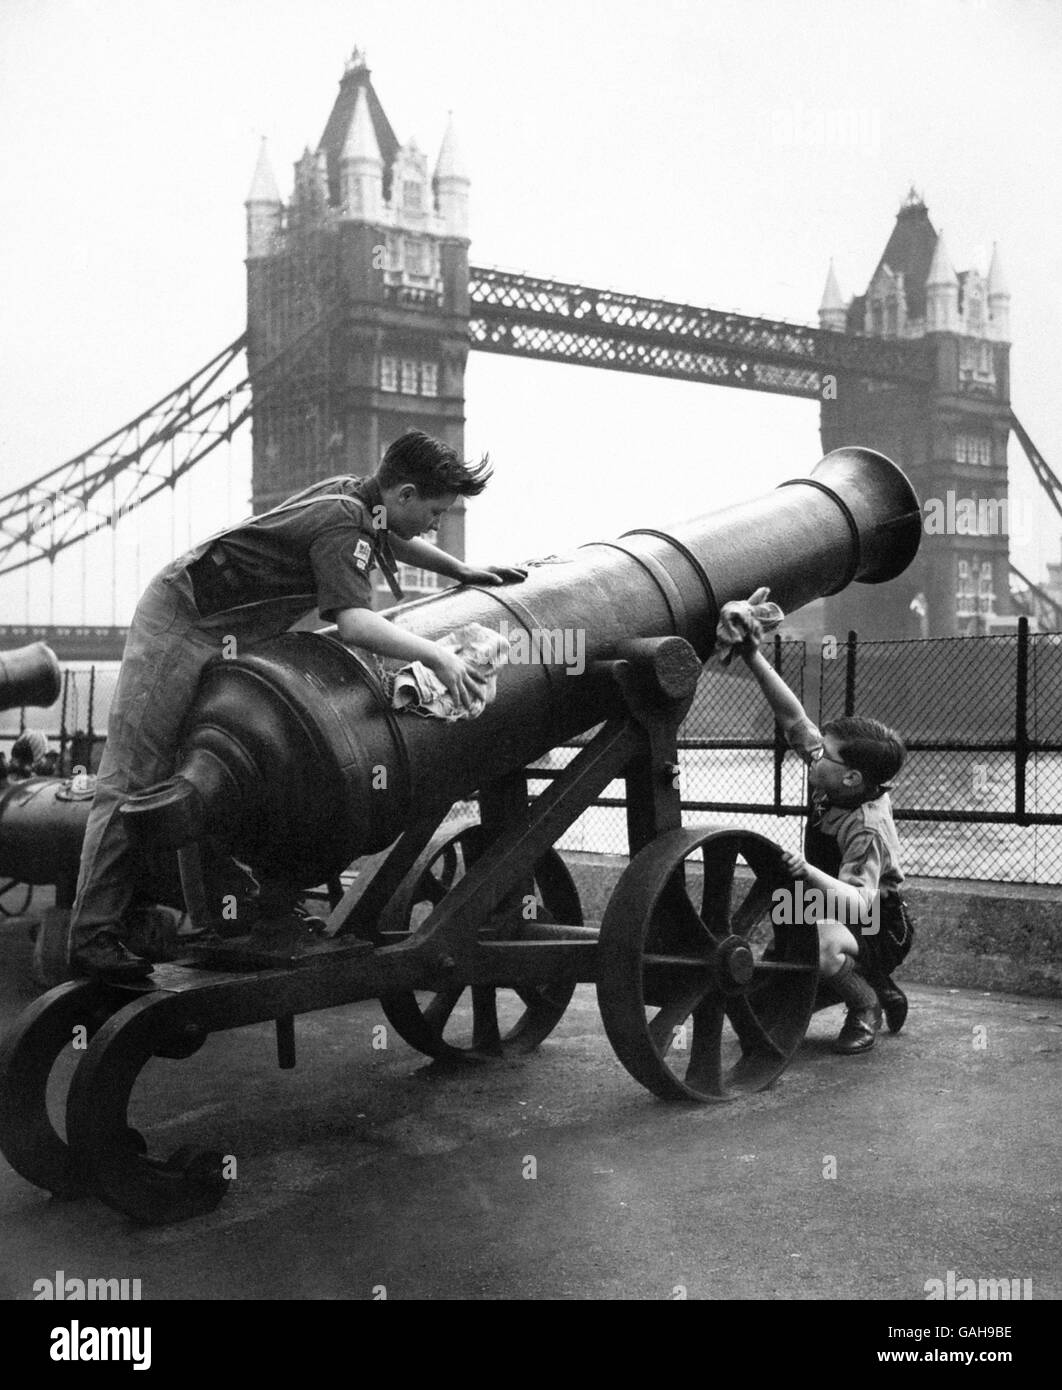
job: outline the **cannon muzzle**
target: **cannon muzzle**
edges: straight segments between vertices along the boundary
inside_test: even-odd
[[[387,706],[369,669],[333,636],[288,632],[233,660],[216,660],[207,667],[184,728],[182,752],[174,779],[128,800],[123,809],[132,834],[156,849],[178,847],[210,834],[257,870],[284,873],[308,886],[329,879],[357,857],[386,848],[419,813],[450,806],[616,713],[616,686],[609,669],[631,640],[674,636],[686,639],[702,662],[712,653],[720,606],[766,584],[787,613],[856,581],[879,584],[903,572],[917,552],[921,531],[919,501],[904,474],[886,458],[865,448],[846,448],[827,455],[808,478],[791,480],[762,497],[666,531],[641,529],[532,567],[526,583],[495,588],[461,586],[390,611],[395,625],[432,639],[472,622],[504,631],[512,643],[509,665],[500,674],[496,698],[477,720],[446,723],[397,714]]]
[[[47,707],[57,700],[61,692],[62,677],[58,661],[53,651],[44,642],[37,642],[21,648],[0,653],[0,711],[25,705]]]

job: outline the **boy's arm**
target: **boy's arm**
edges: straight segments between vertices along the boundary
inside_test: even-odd
[[[846,858],[839,871],[842,877],[835,878],[808,864],[802,854],[790,851],[784,852],[782,857],[788,871],[796,878],[800,878],[824,893],[830,892],[842,921],[847,925],[872,922],[874,908],[878,899],[880,877],[883,861],[880,842],[870,834],[847,847]]]
[[[798,724],[810,721],[798,698],[756,647],[751,646],[739,648],[739,653],[752,673],[764,694],[779,724],[786,735]]]
[[[389,533],[391,549],[398,560],[409,565],[426,569],[454,580],[461,581],[466,567],[463,562],[435,545],[420,538],[404,539]]]
[[[481,698],[484,679],[477,669],[434,641],[403,630],[368,608],[353,607],[340,610],[334,617],[340,640],[349,645],[362,647],[384,657],[395,657],[409,662],[419,661],[435,673],[458,705],[468,709],[474,700]]]
[[[404,539],[394,536],[390,536],[391,547],[395,557],[404,563],[429,570],[462,583],[497,585],[507,582],[520,582],[526,578],[526,570],[517,567],[495,566],[478,569],[469,566],[431,543],[420,538]]]

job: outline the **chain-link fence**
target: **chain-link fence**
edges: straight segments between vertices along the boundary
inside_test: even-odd
[[[801,700],[817,710],[819,724],[849,712],[873,717],[898,729],[908,746],[908,759],[892,793],[907,873],[926,876],[1062,884],[1062,634],[1029,634],[1023,622],[1017,635],[894,642],[825,642],[820,652],[807,653],[804,643],[775,641],[766,654]],[[725,669],[712,662],[702,674],[695,701],[681,728],[679,747],[685,824],[737,823],[765,834],[787,848],[797,848],[802,837],[806,795],[803,763],[782,744],[765,701],[742,662]],[[560,848],[610,854],[627,854],[623,782],[615,782],[559,843]],[[555,750],[542,767],[563,767],[576,749]]]
[[[79,767],[91,772],[96,771],[105,741],[108,717],[118,674],[118,665],[86,665],[64,669],[60,698],[47,709],[30,708],[14,709],[0,712],[0,753],[7,755],[19,734],[26,728],[39,729],[47,738],[50,749],[58,756],[54,775],[68,776]]]
[[[903,734],[910,754],[892,793],[907,873],[930,876],[1062,884],[1062,634],[1029,634],[1023,621],[1017,635],[889,642],[824,642],[821,653],[800,642],[774,640],[766,654],[801,700],[818,712],[818,723],[852,712],[878,718]],[[800,846],[806,795],[803,763],[781,742],[766,703],[743,663],[736,661],[727,669],[712,661],[702,675],[694,701],[680,731],[679,755],[685,824],[737,824],[764,833],[788,849]],[[105,666],[65,670],[61,699],[49,709],[0,713],[0,751],[7,752],[18,733],[27,726],[41,729],[60,756],[59,774],[98,767],[118,668]],[[561,849],[627,855],[624,783],[616,780],[558,843]],[[576,745],[556,749],[538,765],[559,770],[577,753]],[[545,780],[532,780],[532,792],[545,790]]]
[[[724,667],[714,662],[703,670],[692,705],[679,731],[679,763],[685,825],[738,825],[765,834],[786,848],[797,849],[801,842],[804,807],[804,764],[784,745],[762,693],[741,660]],[[624,855],[628,852],[623,781],[616,780],[558,842],[558,849]],[[801,701],[805,696],[806,649],[804,642],[775,639],[766,654]],[[537,765],[554,770],[565,766],[578,752],[578,745],[556,749]],[[545,789],[546,782],[531,782],[534,794]]]
[[[908,872],[933,876],[1047,883],[1062,883],[1062,633],[1030,634],[1023,620],[1016,635],[889,642],[859,642],[853,638],[822,654],[820,720],[850,713],[869,715],[897,729],[906,741],[909,755],[892,794]]]

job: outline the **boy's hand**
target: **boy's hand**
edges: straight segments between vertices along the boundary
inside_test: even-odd
[[[461,583],[497,586],[506,583],[523,582],[527,577],[528,571],[524,568],[513,566],[489,566],[479,569],[466,566],[461,577]]]
[[[760,587],[745,601],[730,601],[723,606],[716,632],[716,644],[722,648],[720,655],[722,664],[728,665],[736,651],[751,652],[758,650],[766,632],[778,627],[785,617],[778,605],[767,602],[770,588]]]
[[[474,701],[482,697],[486,679],[480,670],[445,648],[437,646],[436,653],[432,660],[426,663],[444,685],[457,707],[470,711]]]
[[[806,879],[808,872],[809,865],[802,853],[795,851],[783,851],[781,855],[782,864],[793,879]]]

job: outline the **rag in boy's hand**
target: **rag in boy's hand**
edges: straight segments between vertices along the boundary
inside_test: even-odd
[[[470,623],[446,635],[439,643],[478,669],[487,678],[482,694],[475,699],[468,710],[456,705],[446,688],[434,673],[420,661],[407,664],[395,672],[391,702],[394,708],[426,717],[438,718],[449,721],[477,717],[496,696],[497,671],[508,661],[510,643],[502,634],[480,624]]]
[[[767,601],[770,590],[766,586],[758,589],[745,601],[732,601],[723,605],[716,631],[716,642],[722,665],[728,665],[737,650],[747,646],[758,647],[765,636],[777,629],[786,616],[777,604]]]

